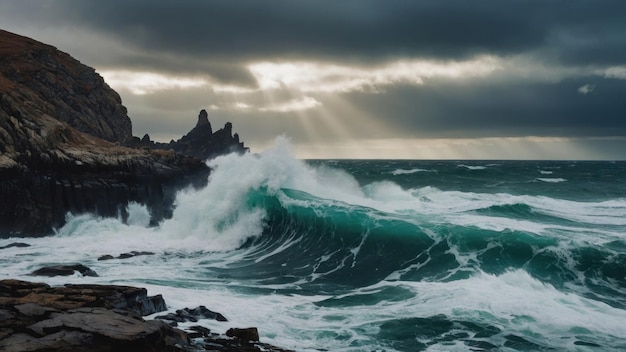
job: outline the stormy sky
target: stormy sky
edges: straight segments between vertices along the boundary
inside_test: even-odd
[[[149,133],[153,140],[167,141],[178,138],[194,126],[199,110],[206,109],[215,130],[228,120],[254,153],[269,147],[277,135],[290,137],[296,156],[306,158],[564,159],[626,159],[626,1],[584,0],[506,0],[445,0],[244,1],[156,0],[8,0],[0,2],[0,28],[53,45],[96,69],[121,96],[133,122],[134,135]]]

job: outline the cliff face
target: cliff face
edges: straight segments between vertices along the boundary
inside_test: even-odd
[[[139,149],[128,147],[133,140],[130,121],[118,94],[106,85],[101,77],[93,70],[52,47],[33,40],[0,30],[0,200],[0,237],[13,234],[30,235],[51,234],[52,228],[63,225],[66,212],[92,212],[106,216],[124,215],[125,206],[130,200],[145,203],[151,208],[155,222],[168,215],[176,189],[189,184],[205,182],[209,171],[203,161],[168,150]]]
[[[60,121],[65,122],[79,131],[113,142],[124,142],[132,137],[131,122],[118,94],[107,85],[94,69],[82,64],[65,53],[59,51],[55,48],[24,37],[0,30],[0,88],[3,92],[2,109],[15,117],[47,114]],[[6,111],[11,106],[12,110]]]

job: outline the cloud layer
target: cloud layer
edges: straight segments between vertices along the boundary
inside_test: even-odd
[[[3,28],[52,44],[96,68],[122,96],[132,118],[136,135],[146,132],[166,138],[178,136],[190,127],[180,120],[192,120],[200,108],[211,109],[212,120],[219,124],[232,120],[243,139],[261,147],[281,132],[291,136],[295,144],[336,143],[348,139],[365,146],[367,140],[388,141],[422,138],[463,140],[477,138],[485,143],[493,138],[522,146],[509,138],[544,138],[533,142],[546,144],[547,138],[566,138],[569,146],[575,140],[597,151],[604,145],[605,155],[612,155],[617,140],[626,136],[626,35],[626,2],[607,0],[568,1],[564,0],[404,1],[349,0],[345,1],[204,1],[186,0],[172,1],[20,0],[0,3],[0,18]]]

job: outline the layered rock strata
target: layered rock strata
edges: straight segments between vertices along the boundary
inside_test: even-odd
[[[200,186],[206,183],[209,170],[204,162],[206,158],[232,151],[246,151],[236,135],[232,137],[231,124],[213,134],[204,111],[202,122],[181,140],[167,144],[150,142],[149,137],[144,142],[132,136],[132,124],[118,94],[108,86],[94,70],[53,47],[0,29],[0,200],[0,237],[48,235],[65,223],[66,213],[92,213],[102,216],[120,216],[125,219],[126,205],[132,201],[146,204],[151,211],[153,224],[171,215],[171,207],[177,189],[191,185]]]

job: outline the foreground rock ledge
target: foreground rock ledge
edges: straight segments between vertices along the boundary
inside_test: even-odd
[[[17,280],[0,280],[0,350],[5,351],[193,351],[209,350],[214,351],[270,351],[281,352],[288,351],[270,345],[258,342],[258,335],[250,335],[250,331],[256,332],[256,328],[242,329],[230,329],[231,332],[247,331],[247,335],[229,333],[230,337],[210,333],[209,329],[196,326],[188,332],[173,327],[160,320],[145,321],[141,316],[165,310],[165,303],[160,295],[148,298],[145,289],[126,286],[104,285],[66,285],[62,287],[52,287],[43,283],[35,283]],[[256,341],[249,341],[243,336],[254,336]],[[161,303],[154,304],[155,299]]]

